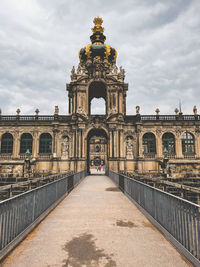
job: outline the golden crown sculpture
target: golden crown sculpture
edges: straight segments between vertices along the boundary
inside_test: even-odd
[[[102,33],[104,32],[104,28],[101,26],[103,22],[103,19],[98,16],[99,17],[95,17],[93,21],[93,22],[95,25],[92,29],[93,33],[99,32]]]

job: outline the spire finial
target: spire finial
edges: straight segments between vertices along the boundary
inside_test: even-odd
[[[93,33],[99,32],[102,33],[104,32],[104,28],[101,26],[103,22],[103,19],[98,16],[99,17],[95,17],[93,21],[93,22],[95,25],[92,29]]]

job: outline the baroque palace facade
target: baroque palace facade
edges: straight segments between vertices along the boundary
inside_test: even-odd
[[[200,117],[195,106],[193,110],[194,115],[183,115],[177,108],[174,115],[159,115],[160,110],[156,108],[156,115],[141,115],[139,106],[136,107],[136,115],[126,115],[126,95],[128,88],[128,84],[124,82],[125,72],[121,66],[118,70],[116,64],[117,50],[104,43],[106,38],[103,33],[102,19],[97,16],[94,21],[93,33],[90,37],[91,43],[79,51],[80,62],[77,69],[72,68],[71,81],[67,86],[69,102],[69,115],[59,115],[59,110],[56,105],[54,116],[40,116],[38,108],[33,115],[21,116],[18,108],[16,116],[7,116],[0,114],[0,174],[20,176],[26,172],[37,173],[53,173],[70,170],[77,172],[87,168],[88,172],[101,165],[103,170],[107,167],[116,172],[121,171],[141,173],[157,172],[161,171],[161,165],[164,157],[168,159],[168,166],[172,178],[187,175],[200,175]],[[103,98],[105,102],[105,115],[91,115],[91,102],[94,98]]]

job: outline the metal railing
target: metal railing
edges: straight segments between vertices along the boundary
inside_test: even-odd
[[[109,176],[117,186],[135,202],[138,206],[142,208],[147,215],[158,227],[183,254],[191,261],[196,265],[194,266],[200,266],[200,206],[192,203],[188,201],[175,196],[128,177],[111,171],[109,171]]]
[[[77,183],[86,176],[86,170],[81,172],[64,177],[61,179],[37,188],[26,192],[19,195],[11,198],[7,200],[0,202],[0,260],[15,246],[33,229],[34,225],[37,225],[59,202],[66,194],[72,190]]]

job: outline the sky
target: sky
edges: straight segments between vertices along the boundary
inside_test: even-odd
[[[135,106],[140,105],[140,114],[155,114],[155,109],[160,108],[160,114],[174,114],[174,109],[178,106],[181,99],[182,110],[184,114],[192,114],[194,104],[200,112],[200,0],[167,0],[160,1],[152,0],[63,0],[1,0],[0,20],[0,106],[3,115],[16,114],[16,109],[20,108],[22,114],[34,114],[37,107],[42,115],[54,114],[54,105],[59,105],[60,114],[68,114],[68,101],[65,83],[69,83],[72,66],[77,67],[79,62],[78,55],[79,49],[90,43],[91,30],[94,17],[99,16],[103,18],[103,25],[106,37],[106,43],[117,49],[118,53],[117,63],[118,67],[122,65],[126,72],[125,82],[129,84],[129,88],[127,96],[127,114],[135,114]],[[104,109],[102,101],[96,101],[93,110],[99,112]]]

